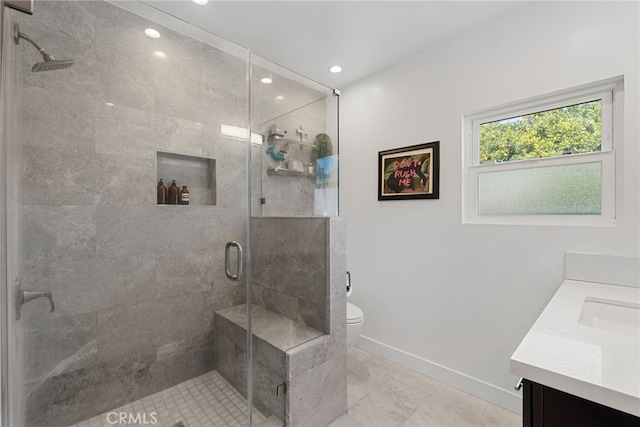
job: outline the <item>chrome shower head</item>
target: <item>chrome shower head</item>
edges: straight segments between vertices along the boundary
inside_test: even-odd
[[[33,65],[32,72],[49,71],[68,68],[76,62],[74,59],[68,59],[56,60],[54,56],[49,54],[33,40],[25,34],[20,32],[18,24],[14,24],[14,39],[16,44],[19,44],[19,40],[22,38],[32,44],[40,53],[43,56],[44,62],[40,62]]]
[[[60,60],[52,59],[45,59],[45,61],[34,64],[32,68],[32,72],[49,71],[64,69],[69,67],[75,63],[76,61],[72,59],[64,59]]]

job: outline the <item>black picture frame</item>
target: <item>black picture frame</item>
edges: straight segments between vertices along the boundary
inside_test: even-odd
[[[393,200],[426,199],[439,199],[439,151],[440,141],[426,143],[382,151],[378,152],[378,201]]]

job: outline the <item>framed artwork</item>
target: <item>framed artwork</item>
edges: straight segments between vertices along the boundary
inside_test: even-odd
[[[378,200],[439,199],[439,141],[382,151],[379,152],[379,159]]]

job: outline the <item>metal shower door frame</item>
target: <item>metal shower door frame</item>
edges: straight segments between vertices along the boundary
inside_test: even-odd
[[[19,180],[16,174],[15,156],[17,140],[14,136],[17,131],[17,118],[10,115],[14,102],[12,80],[16,72],[15,67],[16,50],[11,44],[12,33],[9,14],[5,7],[6,3],[0,0],[0,182],[0,382],[1,386],[0,399],[0,426],[23,425],[24,401],[22,397],[22,364],[15,366],[12,361],[21,357],[23,353],[20,335],[22,324],[16,321],[14,299],[16,290],[14,285],[17,280],[20,261],[20,245],[18,241],[21,237],[20,210],[16,205]]]

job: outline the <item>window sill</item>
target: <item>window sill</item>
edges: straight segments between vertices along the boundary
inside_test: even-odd
[[[478,216],[470,218],[463,218],[462,224],[477,225],[513,225],[536,226],[554,226],[599,227],[618,227],[622,225],[616,218],[606,218],[596,215],[501,215],[499,216]]]

